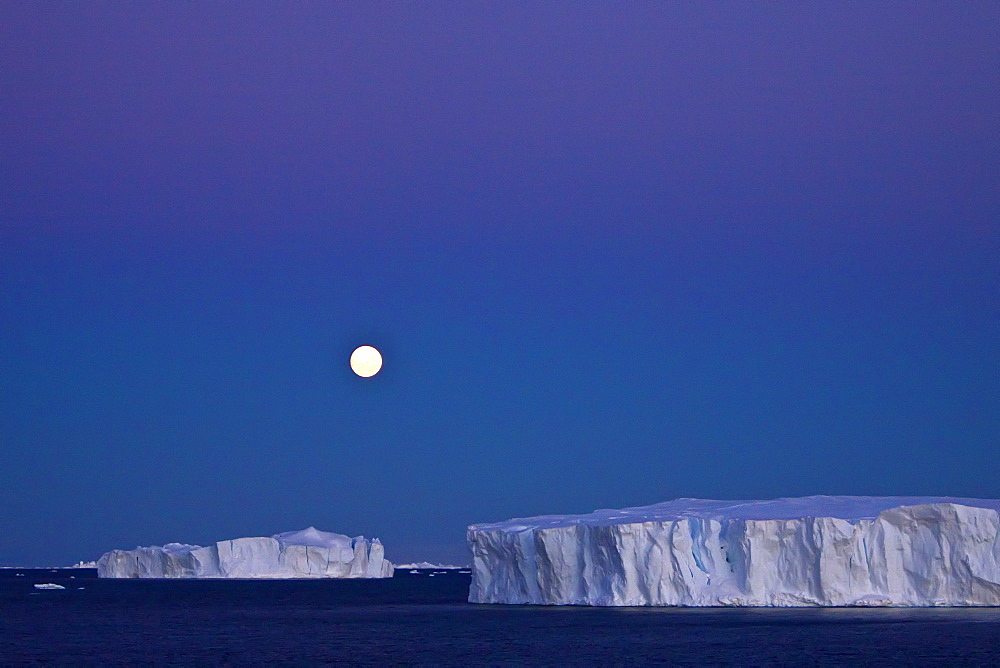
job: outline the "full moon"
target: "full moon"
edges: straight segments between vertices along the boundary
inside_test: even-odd
[[[357,375],[365,378],[373,376],[379,371],[382,365],[382,356],[376,348],[367,345],[363,345],[355,349],[352,354],[350,360],[350,365],[352,369]]]

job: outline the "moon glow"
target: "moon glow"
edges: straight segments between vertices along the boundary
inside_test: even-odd
[[[355,349],[352,354],[350,360],[350,365],[353,371],[359,376],[366,378],[373,376],[381,369],[382,363],[382,357],[378,350],[371,346],[364,345]]]

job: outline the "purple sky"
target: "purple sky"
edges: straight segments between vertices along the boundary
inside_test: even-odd
[[[400,3],[9,3],[0,4],[0,388],[0,564],[64,564],[117,547],[261,535],[305,527],[382,537],[391,560],[463,560],[464,525],[529,515],[640,505],[685,496],[760,498],[817,493],[1000,496],[1000,5],[993,3]],[[350,375],[346,359],[362,343],[383,350],[385,370],[367,382]]]

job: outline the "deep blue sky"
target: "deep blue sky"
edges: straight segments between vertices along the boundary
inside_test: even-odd
[[[265,535],[306,526],[383,538],[390,560],[464,560],[464,528],[468,523],[652,503],[677,497],[756,498],[814,494],[1000,495],[1000,3],[963,3],[51,3],[5,2],[0,14],[0,564],[67,564],[118,547]],[[353,376],[346,361],[361,343],[381,348],[386,367],[370,381]]]

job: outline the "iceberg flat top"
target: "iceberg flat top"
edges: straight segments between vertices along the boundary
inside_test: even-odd
[[[283,546],[288,545],[295,545],[328,548],[341,548],[352,549],[352,540],[348,536],[331,532],[322,531],[311,526],[302,530],[284,532],[271,536]]]
[[[982,499],[951,497],[887,497],[865,496],[810,496],[769,500],[718,500],[683,498],[647,506],[618,509],[600,509],[588,514],[572,515],[549,515],[526,518],[517,518],[499,522],[470,525],[469,531],[479,530],[515,532],[578,525],[605,526],[653,521],[672,521],[686,518],[723,520],[774,520],[810,517],[829,517],[847,520],[873,519],[881,512],[895,507],[945,503],[992,509],[1000,512],[1000,499]]]
[[[177,543],[168,543],[161,547],[164,552],[175,554],[186,554],[196,550],[202,549],[202,546],[189,544]],[[142,549],[141,547],[136,549]]]
[[[353,545],[351,538],[345,535],[322,531],[311,526],[306,529],[275,534],[271,537],[283,547],[287,545],[296,545],[312,547],[352,549]],[[146,548],[141,546],[136,549],[161,549],[166,553],[182,555],[202,548],[202,546],[182,543],[166,543],[162,547],[156,546]]]

